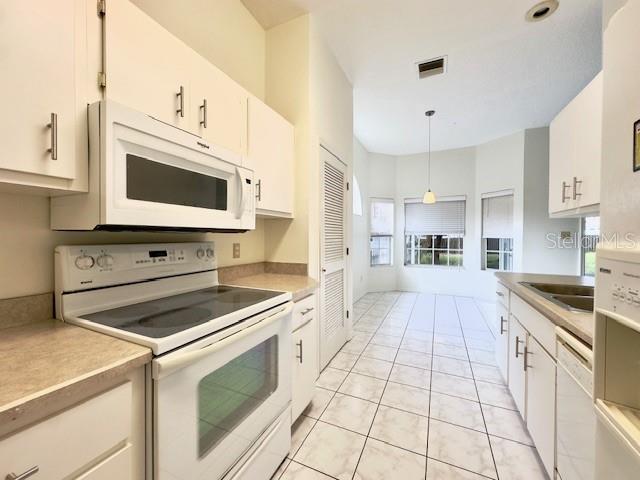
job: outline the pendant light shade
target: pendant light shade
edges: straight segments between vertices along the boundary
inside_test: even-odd
[[[435,110],[430,110],[424,113],[428,119],[428,188],[427,192],[423,195],[423,204],[436,204],[436,197],[435,193],[431,191],[430,185],[431,177],[431,117],[435,114]]]

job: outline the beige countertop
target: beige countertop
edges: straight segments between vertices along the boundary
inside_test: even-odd
[[[227,283],[231,285],[246,287],[266,289],[283,291],[292,293],[294,302],[300,300],[305,297],[314,292],[319,284],[313,279],[305,275],[270,273],[258,273],[260,274],[251,275],[233,279]]]
[[[150,349],[129,342],[54,320],[47,320],[0,330],[0,436],[40,418],[53,405],[67,405],[75,403],[100,390],[102,385],[108,386],[132,370],[149,362],[152,357]]]
[[[565,328],[590,346],[593,346],[594,318],[593,313],[582,313],[568,310],[550,301],[519,282],[547,283],[569,285],[594,285],[594,278],[588,277],[534,274],[503,272],[496,272],[496,276],[501,283],[558,326]]]

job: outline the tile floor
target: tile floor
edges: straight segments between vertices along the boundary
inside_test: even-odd
[[[355,304],[355,335],[334,358],[318,379],[315,396],[312,403],[294,425],[291,452],[272,479],[285,480],[445,480],[468,480],[488,478],[504,480],[535,480],[547,478],[541,467],[536,451],[496,367],[493,354],[494,338],[474,300],[470,298],[410,293],[388,292],[367,295]]]

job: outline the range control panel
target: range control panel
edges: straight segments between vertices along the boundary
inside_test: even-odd
[[[640,325],[640,263],[598,256],[596,274],[596,307],[624,316]]]
[[[217,269],[217,260],[213,242],[199,242],[197,243],[106,245],[82,246],[60,246],[55,249],[56,286],[60,285],[66,291],[128,283],[181,274]]]

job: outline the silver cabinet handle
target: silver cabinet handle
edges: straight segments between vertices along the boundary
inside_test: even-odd
[[[24,480],[34,475],[39,472],[39,468],[38,466],[34,466],[26,471],[19,475],[17,475],[14,473],[10,473],[6,475],[5,480]]]
[[[574,176],[573,179],[573,200],[577,200],[578,197],[582,196],[582,193],[578,193],[577,190],[578,185],[583,183],[582,181],[577,179],[578,178]]]
[[[50,123],[46,125],[50,129],[51,141],[51,147],[47,150],[50,154],[52,160],[57,160],[58,156],[58,122],[56,113],[51,113],[51,118]]]
[[[502,335],[507,331],[504,329],[504,325],[506,321],[506,320],[501,314],[500,319],[500,334]]]
[[[256,188],[257,194],[256,192],[256,197],[258,201],[261,201],[261,180],[257,180],[259,181],[256,184]]]
[[[563,181],[562,184],[562,203],[564,203],[568,200],[571,198],[567,195],[566,194],[566,190],[571,187],[567,183]]]
[[[203,99],[203,103],[200,107],[203,113],[203,119],[199,122],[206,130],[207,126],[207,99]]]
[[[519,337],[517,335],[515,338],[515,358],[519,358],[518,357],[520,353],[518,349],[518,348],[520,341]]]
[[[315,309],[312,307],[308,307],[310,308],[307,308],[300,313],[303,315],[305,315],[309,313]]]
[[[296,358],[299,359],[299,363],[302,364],[303,362],[303,343],[301,339],[300,341],[296,343],[299,349],[299,355],[296,355]]]
[[[176,95],[179,99],[179,107],[176,111],[176,113],[180,115],[182,118],[185,116],[184,107],[184,88],[181,84],[179,91]]]
[[[525,345],[523,356],[523,369],[526,373],[528,367],[527,363],[527,359],[529,352],[527,347]]]

